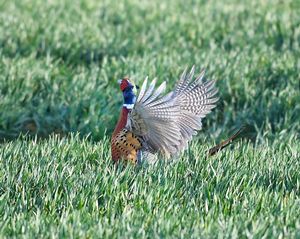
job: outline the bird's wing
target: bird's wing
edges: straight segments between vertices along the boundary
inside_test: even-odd
[[[202,71],[193,81],[194,73],[194,66],[191,70],[188,74],[186,69],[182,74],[180,79],[175,87],[172,97],[175,98],[180,106],[180,116],[178,122],[180,126],[180,130],[182,137],[181,142],[178,148],[180,150],[186,148],[188,143],[192,138],[202,127],[201,121],[212,109],[216,107],[216,104],[219,98],[215,95],[219,92],[215,86],[215,81],[203,81],[205,71]]]
[[[139,95],[132,111],[129,116],[130,120],[130,125],[134,133],[142,137],[151,151],[159,151],[166,155],[174,154],[177,150],[176,146],[177,146],[181,136],[177,122],[177,118],[179,117],[179,106],[175,104],[175,101],[169,95],[163,96],[162,95],[166,87],[166,83],[164,82],[155,90],[156,79],[153,80],[147,88],[147,79],[145,79]]]
[[[167,156],[174,155],[187,146],[188,141],[202,128],[201,119],[216,105],[212,105],[218,100],[212,97],[218,92],[214,88],[214,83],[210,82],[202,83],[203,74],[197,77],[195,81],[192,81],[194,73],[194,67],[188,75],[185,70],[175,88],[175,90],[163,96],[167,84],[164,81],[155,91],[156,78],[147,86],[148,79],[146,78],[141,88],[139,95],[129,118],[131,130],[137,135],[143,137],[149,149],[155,152],[160,152]]]

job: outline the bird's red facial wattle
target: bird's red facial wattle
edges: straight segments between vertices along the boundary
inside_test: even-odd
[[[132,85],[127,77],[123,78],[123,79],[119,81],[121,91],[124,91],[127,87]]]
[[[135,89],[135,85],[130,82],[128,78],[123,78],[123,79],[118,81],[118,82],[120,85],[120,89],[122,90],[123,96],[123,102],[125,107],[133,107],[134,104],[136,100]]]

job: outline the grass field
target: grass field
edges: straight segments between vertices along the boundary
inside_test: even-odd
[[[0,0],[0,219],[0,237],[49,238],[63,237],[86,238],[200,238],[300,238],[300,78],[300,4],[299,0],[197,1],[193,0],[153,1],[68,0],[62,1],[14,0],[8,1]],[[207,79],[216,79],[220,94],[220,101],[216,109],[204,121],[204,128],[188,150],[175,162],[160,162],[156,165],[135,167],[131,166],[115,168],[110,159],[109,139],[118,117],[122,99],[116,80],[128,74],[139,85],[146,75],[167,81],[170,90],[184,68],[195,64],[198,71],[205,67]],[[213,157],[206,157],[207,149],[226,137],[243,124],[251,125],[251,141],[245,139]]]

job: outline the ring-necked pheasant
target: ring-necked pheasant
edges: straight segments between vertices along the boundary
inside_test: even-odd
[[[215,81],[209,81],[203,82],[204,70],[194,80],[194,66],[188,74],[186,69],[182,74],[174,90],[167,94],[163,94],[167,84],[164,82],[155,90],[156,78],[147,86],[147,77],[144,82],[137,98],[135,94],[135,86],[127,77],[119,81],[121,91],[123,92],[123,106],[121,112],[120,117],[112,136],[111,145],[112,159],[116,162],[123,159],[136,163],[155,155],[160,154],[166,157],[171,157],[176,155],[187,147],[189,142],[192,138],[202,127],[201,120],[215,107],[218,100],[216,96],[218,91],[215,87]]]

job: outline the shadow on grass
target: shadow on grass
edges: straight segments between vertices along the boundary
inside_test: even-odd
[[[51,45],[51,42],[49,45],[45,45],[45,43],[39,42],[35,45],[31,45],[25,44],[18,39],[13,39],[16,46],[13,50],[8,43],[12,39],[3,39],[0,42],[0,48],[3,49],[2,54],[7,57],[11,58],[22,57],[27,57],[35,53],[37,59],[46,57],[49,55],[54,59],[63,61],[67,65],[75,67],[78,66],[83,65],[87,66],[91,64],[96,63],[101,66],[104,58],[110,59],[111,58],[117,58],[121,56],[126,57],[128,54],[128,49],[124,47],[115,48],[115,45],[110,46],[110,45],[104,48],[99,47],[99,48],[82,47],[79,49],[70,49],[56,48]]]
[[[59,127],[52,127],[54,128],[47,132],[39,132],[37,124],[33,119],[28,119],[21,123],[16,125],[17,126],[13,129],[3,130],[0,129],[0,143],[4,143],[9,141],[13,141],[23,136],[26,136],[26,138],[31,139],[44,139],[49,137],[54,134],[63,137],[71,133],[71,131],[67,132],[68,131],[63,131],[63,129]]]
[[[50,135],[55,134],[63,137],[68,135],[71,133],[78,133],[80,137],[87,137],[96,142],[102,140],[105,135],[110,135],[112,132],[117,121],[118,113],[115,114],[116,110],[113,105],[112,108],[102,109],[103,112],[91,112],[90,109],[82,104],[79,104],[73,107],[59,107],[51,106],[50,109],[35,108],[37,112],[33,112],[32,108],[30,111],[22,110],[13,111],[8,115],[4,112],[0,113],[1,124],[0,125],[0,142],[11,141],[17,139],[22,135],[26,135],[30,138],[44,139],[49,137]]]

